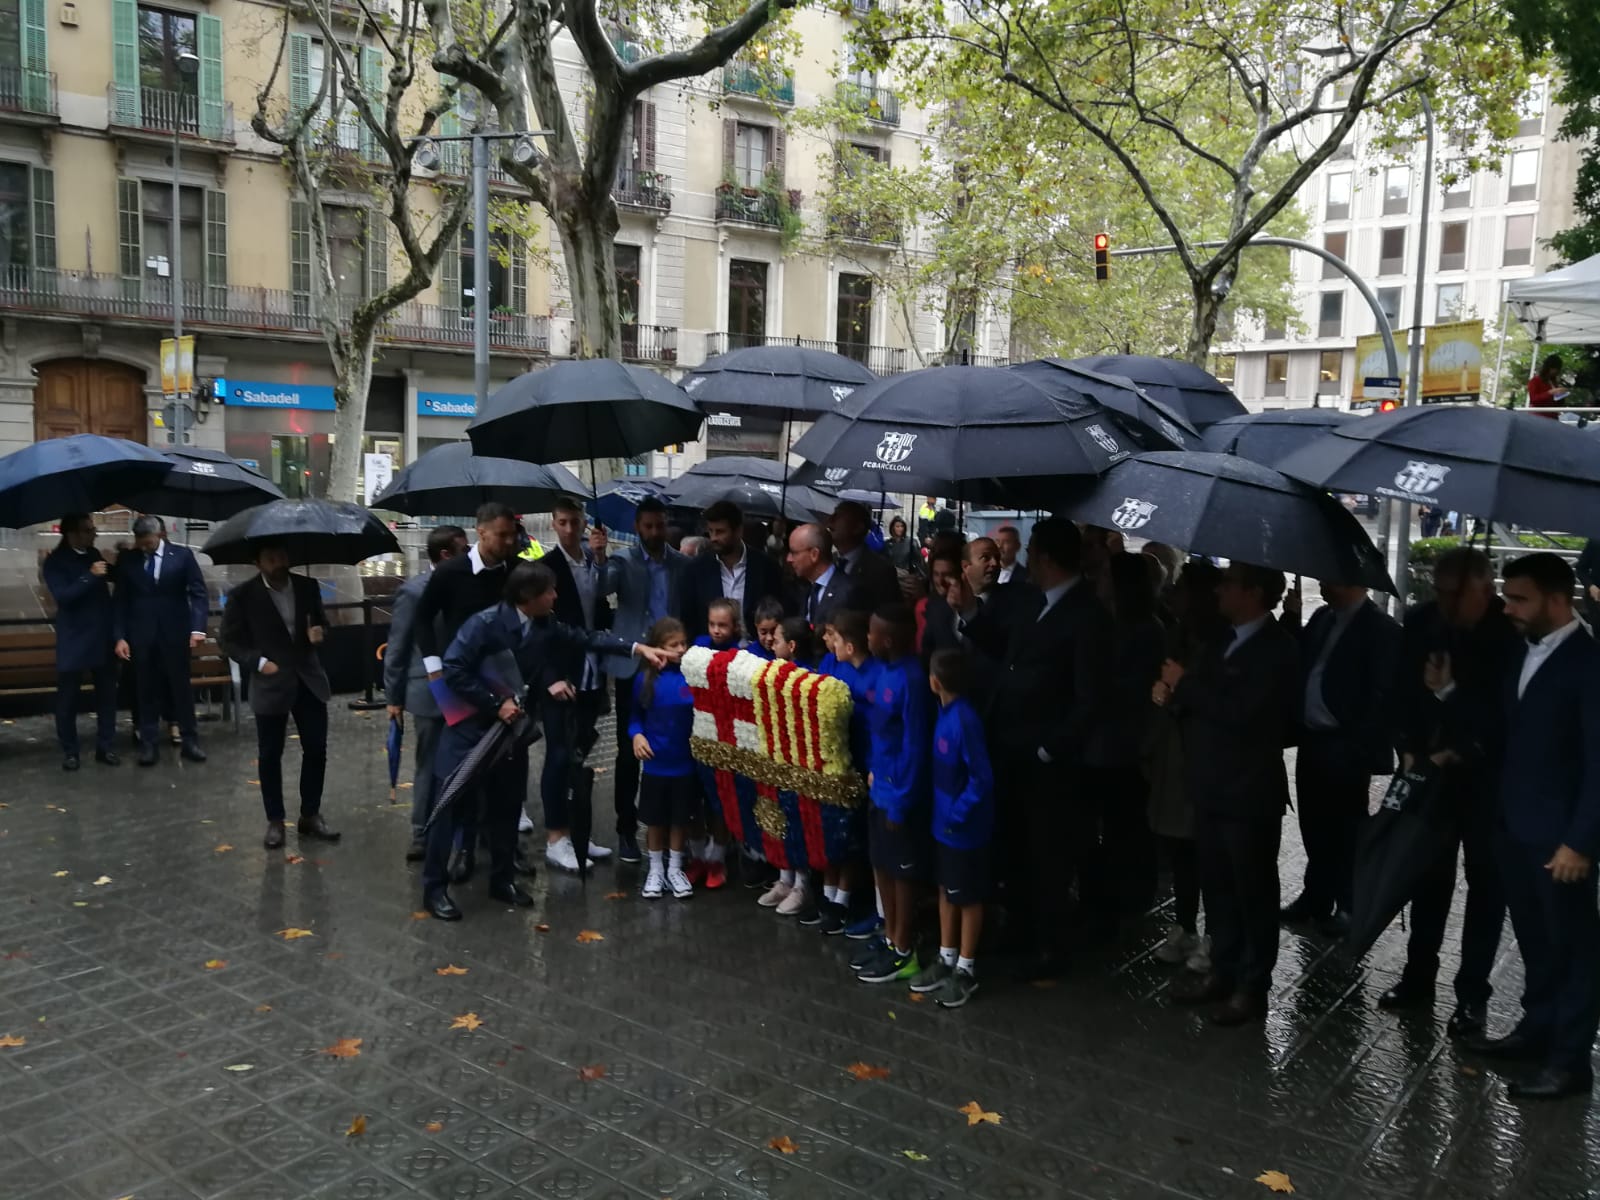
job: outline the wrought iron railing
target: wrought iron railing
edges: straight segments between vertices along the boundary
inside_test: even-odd
[[[51,116],[58,115],[57,78],[55,73],[30,70],[15,66],[0,66],[0,110]]]
[[[831,227],[840,236],[849,240],[888,245],[899,245],[901,241],[901,231],[898,225],[889,215],[882,213],[835,213],[830,216]]]
[[[795,97],[793,73],[773,63],[734,58],[724,67],[723,84],[725,92],[754,96],[776,103],[793,105]]]
[[[621,328],[622,356],[626,359],[647,362],[676,363],[678,355],[678,327],[640,324],[623,324]]]
[[[725,332],[714,332],[706,334],[706,354],[708,358],[732,350],[758,346],[794,346],[837,353],[862,363],[876,374],[883,375],[899,373],[907,369],[907,351],[901,347],[877,346],[848,341],[844,342],[821,339]]]
[[[202,105],[198,96],[162,89],[143,87],[137,89],[137,103],[134,91],[112,84],[108,88],[110,122],[113,127],[150,132],[172,134],[231,144],[235,141],[233,104],[229,102],[212,105]]]
[[[672,207],[672,181],[670,176],[660,172],[629,167],[618,169],[613,186],[613,198],[620,204],[666,212]]]
[[[864,116],[868,121],[885,125],[896,126],[900,124],[900,103],[897,93],[889,89],[851,81],[841,81],[836,88],[836,96],[840,103],[851,110]]]
[[[782,225],[782,205],[779,197],[771,192],[728,186],[723,186],[717,190],[715,215],[717,220],[731,220],[777,228]]]

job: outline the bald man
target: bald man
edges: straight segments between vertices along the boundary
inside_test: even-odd
[[[793,610],[806,618],[813,629],[820,631],[832,613],[843,609],[864,610],[869,602],[858,582],[843,571],[835,561],[833,540],[828,530],[817,524],[804,524],[796,528],[790,536],[787,559],[800,584]]]

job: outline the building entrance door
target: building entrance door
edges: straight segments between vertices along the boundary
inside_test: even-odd
[[[40,440],[85,433],[121,438],[144,444],[147,440],[148,420],[144,391],[145,373],[124,364],[100,360],[64,359],[39,364],[35,392],[35,439]]]

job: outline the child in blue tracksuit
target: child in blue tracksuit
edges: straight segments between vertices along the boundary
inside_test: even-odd
[[[774,658],[773,644],[781,629],[785,614],[781,602],[771,597],[766,597],[757,604],[752,617],[754,635],[746,648],[751,653],[770,661]]]
[[[929,684],[941,707],[934,728],[932,771],[933,793],[932,830],[936,844],[941,936],[939,957],[909,983],[912,991],[931,992],[942,1007],[959,1008],[976,992],[975,964],[990,876],[990,846],[994,823],[994,782],[980,718],[966,697],[970,669],[962,652],[948,648],[932,655]]]
[[[707,617],[707,633],[696,638],[693,645],[718,651],[743,648],[743,635],[738,601],[726,598],[719,598],[709,603]]]
[[[849,740],[852,764],[865,776],[871,747],[868,699],[876,673],[876,664],[869,652],[869,617],[864,611],[844,610],[835,613],[827,626],[832,631],[836,661],[828,672],[849,687],[852,700]],[[821,932],[828,934],[847,933],[857,938],[873,938],[881,927],[881,919],[875,907],[855,923],[850,920],[849,911],[852,887],[866,883],[861,861],[850,861],[826,870],[824,877]]]
[[[707,795],[705,802],[704,838],[691,846],[687,877],[692,882],[703,882],[710,891],[722,888],[726,882],[726,852],[730,837],[717,800]],[[718,598],[709,603],[707,615],[707,634],[697,637],[693,644],[716,652],[745,648],[739,602],[729,598]]]
[[[628,730],[634,755],[642,763],[638,805],[640,820],[647,826],[648,870],[641,894],[646,898],[659,898],[668,887],[679,900],[693,895],[693,886],[683,868],[683,849],[688,827],[700,809],[701,790],[690,748],[694,709],[694,697],[678,666],[670,665],[658,671],[648,668],[636,672]],[[682,654],[686,641],[684,625],[672,618],[658,620],[647,635],[647,645]]]
[[[809,670],[817,670],[818,651],[814,634],[807,622],[802,617],[791,617],[783,620],[774,636],[772,646],[772,657],[776,660],[790,661]]]
[[[926,674],[914,652],[915,622],[909,606],[897,603],[881,607],[870,617],[868,643],[878,666],[869,695],[870,750],[869,759],[869,853],[883,909],[886,935],[875,956],[861,967],[858,978],[869,984],[911,979],[919,970],[912,948],[911,931],[916,882],[925,872],[924,837],[928,820],[928,753],[931,730],[931,701]]]

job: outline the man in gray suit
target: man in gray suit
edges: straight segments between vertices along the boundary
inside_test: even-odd
[[[610,631],[618,638],[643,643],[655,622],[666,617],[680,617],[681,578],[688,559],[667,544],[666,510],[660,501],[649,497],[639,504],[634,521],[638,544],[608,558],[603,529],[591,538],[590,549],[605,567],[604,591],[618,600]],[[616,706],[617,752],[615,767],[615,803],[619,844],[616,857],[622,863],[640,862],[636,800],[640,770],[628,731],[637,661],[609,655],[602,664],[613,680]]]
[[[408,710],[413,718],[414,774],[411,820],[413,836],[405,857],[407,861],[422,861],[426,851],[422,831],[431,810],[435,787],[433,760],[444,722],[430,688],[421,652],[415,636],[415,614],[429,575],[428,571],[408,579],[395,594],[388,642],[384,656],[384,681],[389,718],[403,722]],[[430,532],[426,547],[430,567],[467,552],[468,540],[464,529],[455,525],[442,525]]]
[[[268,826],[263,845],[270,850],[283,847],[285,839],[282,763],[289,719],[293,717],[301,748],[299,836],[335,842],[341,835],[328,826],[320,811],[327,756],[329,682],[317,653],[328,624],[317,581],[307,576],[291,574],[289,550],[281,543],[262,541],[255,550],[258,575],[233,589],[226,596],[219,640],[225,652],[250,674],[249,696],[257,727],[260,786]]]

